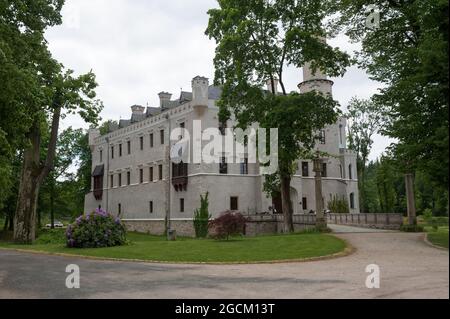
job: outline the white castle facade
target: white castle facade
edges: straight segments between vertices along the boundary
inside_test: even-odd
[[[195,209],[200,207],[200,195],[209,192],[209,210],[213,217],[227,210],[236,210],[246,214],[272,214],[281,213],[281,198],[269,198],[263,190],[264,176],[260,174],[259,164],[253,164],[244,159],[241,163],[215,164],[198,163],[174,165],[169,159],[171,146],[177,141],[170,141],[170,132],[177,127],[184,128],[191,133],[193,129],[194,121],[201,121],[202,129],[219,127],[218,108],[216,104],[221,94],[220,88],[210,85],[207,78],[197,77],[192,80],[192,92],[183,92],[174,101],[171,94],[164,92],[159,93],[160,103],[158,108],[133,105],[131,120],[121,120],[118,127],[111,127],[108,134],[101,136],[97,129],[90,130],[89,141],[92,153],[93,176],[92,189],[85,197],[85,211],[89,212],[101,207],[123,219],[131,229],[155,233],[163,233],[168,213],[173,227],[181,234],[190,234],[192,230],[192,220]],[[335,195],[347,198],[351,213],[359,213],[358,186],[356,167],[356,154],[346,148],[346,118],[340,118],[337,122],[324,128],[321,133],[315,148],[330,155],[323,159],[323,202],[326,209],[329,200]],[[308,214],[315,210],[314,174],[312,161],[299,159],[298,169],[291,181],[291,196],[293,214]],[[300,93],[316,90],[325,93],[332,94],[333,83],[319,72],[313,74],[307,65],[303,69],[304,81],[299,84]],[[226,127],[233,128],[233,122],[229,121]],[[203,145],[209,142],[199,141]]]

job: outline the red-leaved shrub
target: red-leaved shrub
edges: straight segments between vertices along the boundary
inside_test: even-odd
[[[230,236],[237,235],[242,235],[245,230],[245,225],[247,220],[241,213],[230,211],[226,211],[216,218],[209,223],[209,227],[211,231],[211,237],[222,240],[224,239],[228,240]]]

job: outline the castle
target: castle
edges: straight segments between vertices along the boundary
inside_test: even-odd
[[[200,195],[209,192],[209,210],[213,217],[227,210],[236,210],[246,214],[276,214],[282,211],[280,198],[269,198],[263,190],[264,179],[258,163],[250,163],[245,158],[239,163],[208,163],[175,164],[170,160],[171,148],[177,141],[170,141],[170,132],[175,128],[183,128],[192,133],[194,122],[201,121],[202,128],[220,128],[217,103],[221,94],[221,88],[209,84],[208,78],[196,77],[192,80],[192,92],[182,92],[178,98],[172,100],[172,94],[165,92],[159,93],[160,107],[144,107],[137,105],[131,107],[132,114],[130,120],[122,120],[104,136],[96,128],[89,131],[89,143],[92,153],[92,188],[85,198],[85,211],[89,212],[100,206],[121,218],[130,229],[158,234],[164,234],[166,217],[169,213],[172,226],[179,234],[192,235],[192,220],[195,209],[200,206]],[[358,184],[356,169],[356,154],[346,148],[346,119],[341,117],[337,122],[322,129],[315,149],[331,155],[323,160],[323,202],[326,209],[328,201],[336,195],[347,198],[351,213],[359,213]],[[291,181],[291,200],[293,214],[307,214],[315,210],[314,174],[312,161],[299,159],[298,169]],[[315,89],[326,94],[332,94],[333,81],[328,80],[320,71],[313,73],[307,64],[303,69],[303,82],[298,85],[301,94]],[[234,127],[231,119],[226,127]]]

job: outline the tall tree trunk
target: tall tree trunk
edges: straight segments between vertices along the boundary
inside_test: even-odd
[[[414,196],[414,179],[413,174],[409,173],[405,174],[405,185],[406,189],[407,205],[408,221],[409,225],[416,225],[417,222],[416,217],[415,194]]]
[[[292,214],[290,194],[290,187],[291,177],[289,176],[280,176],[281,186],[281,195],[283,215],[283,232],[285,233],[289,233],[294,232],[293,219]]]
[[[40,124],[37,118],[32,126],[28,135],[30,146],[24,152],[23,166],[22,170],[17,203],[16,213],[14,217],[14,241],[18,243],[29,244],[35,240],[36,236],[36,215],[38,198],[40,187],[43,181],[48,175],[53,168],[54,160],[55,156],[61,110],[60,104],[55,102],[50,139],[45,162],[42,166],[40,162],[40,149],[41,143]]]
[[[14,239],[16,243],[30,244],[35,240],[36,226],[36,211],[39,188],[40,163],[40,136],[39,123],[36,121],[33,125],[29,134],[29,138],[31,145],[25,150],[17,203],[16,212],[14,218]]]

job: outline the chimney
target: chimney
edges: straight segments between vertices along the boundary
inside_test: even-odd
[[[193,106],[202,106],[207,107],[208,105],[209,93],[209,82],[208,78],[199,76],[193,78],[192,83],[193,102]]]
[[[267,90],[272,93],[276,95],[277,93],[278,95],[278,86],[279,82],[278,78],[274,77],[276,78],[273,78],[273,80],[275,92],[272,92],[272,82],[269,78],[267,81]]]
[[[135,115],[140,115],[144,114],[145,108],[143,106],[137,105],[133,105],[132,107],[131,105],[132,114]]]
[[[165,92],[161,92],[158,94],[160,101],[160,107],[163,108],[167,106],[171,99],[172,95],[171,93]]]

